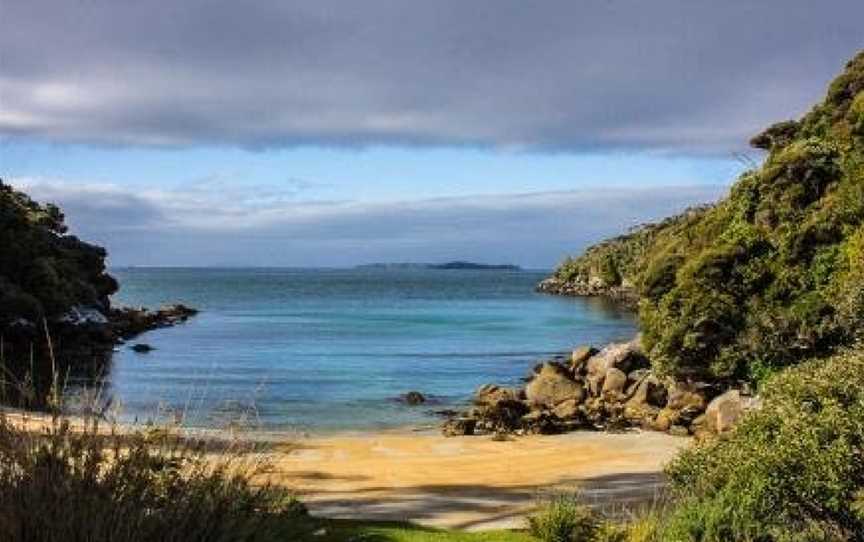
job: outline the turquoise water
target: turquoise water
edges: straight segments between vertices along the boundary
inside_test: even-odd
[[[121,407],[122,417],[140,421],[183,413],[187,425],[219,427],[229,423],[253,424],[268,429],[329,430],[378,428],[435,423],[434,411],[464,404],[476,387],[486,382],[517,383],[535,362],[587,342],[596,344],[633,335],[635,328],[631,315],[603,301],[554,297],[535,293],[532,289],[545,273],[522,271],[262,269],[178,269],[134,268],[111,270],[123,286],[114,299],[115,304],[155,306],[168,302],[183,302],[203,311],[185,325],[150,332],[134,339],[157,348],[148,354],[137,354],[124,345],[114,355],[104,391]],[[394,399],[413,389],[432,397],[430,403],[411,408]]]

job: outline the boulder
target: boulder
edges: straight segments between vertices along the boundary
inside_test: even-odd
[[[601,395],[608,398],[616,399],[623,395],[624,389],[627,383],[628,378],[626,373],[619,369],[612,367],[606,372],[602,387]]]
[[[613,343],[609,345],[588,360],[586,366],[588,375],[605,375],[610,368],[616,368],[626,373],[641,368],[647,368],[650,364],[641,347],[641,337],[637,337],[630,341],[625,343]]]
[[[592,374],[590,373],[583,378],[587,386],[589,394],[594,397],[598,397],[601,392],[606,373],[596,373]]]
[[[417,391],[411,391],[405,394],[404,394],[402,398],[405,403],[409,405],[414,406],[422,404],[426,402],[426,397],[421,393]]]
[[[628,401],[624,406],[623,416],[630,424],[646,428],[652,428],[657,417],[661,409],[646,403],[635,403]]]
[[[680,382],[673,382],[668,388],[668,392],[667,407],[672,410],[681,411],[689,408],[700,412],[704,411],[707,405],[706,392],[707,386],[698,383]]]
[[[571,399],[581,402],[586,394],[581,384],[573,380],[559,364],[553,363],[545,363],[537,375],[526,387],[525,392],[528,403],[535,406],[543,406],[551,408],[564,401]]]
[[[717,434],[723,433],[733,428],[736,423],[740,420],[744,413],[758,405],[758,402],[754,398],[745,396],[737,389],[733,389],[726,392],[712,400],[708,405],[705,411],[705,420],[704,424],[707,430]]]
[[[572,351],[570,359],[570,368],[574,375],[584,374],[586,364],[589,359],[598,353],[598,350],[590,346],[581,346]]]
[[[560,403],[552,409],[552,413],[558,418],[562,420],[574,420],[582,417],[582,413],[580,407],[580,401],[573,399],[569,399]]]
[[[473,435],[477,423],[476,419],[468,417],[460,417],[458,418],[453,418],[445,421],[442,427],[442,432],[444,436],[460,436]]]
[[[473,401],[475,405],[492,407],[496,407],[500,402],[517,401],[521,399],[521,394],[520,390],[513,388],[500,387],[493,384],[487,384],[479,388],[475,393]]]
[[[473,414],[479,421],[478,428],[482,427],[486,431],[512,431],[518,429],[521,425],[521,418],[529,412],[529,408],[524,402],[516,400],[501,400],[493,405],[481,406],[476,408]]]
[[[642,378],[642,380],[635,384],[635,388],[630,395],[629,403],[637,406],[646,405],[663,408],[662,407],[666,406],[667,400],[667,391],[665,386],[652,374],[648,374]]]

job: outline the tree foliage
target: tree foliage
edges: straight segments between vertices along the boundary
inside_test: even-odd
[[[90,305],[108,309],[108,296],[116,291],[117,283],[105,270],[106,253],[103,248],[83,242],[74,236],[68,235],[63,213],[54,204],[41,205],[0,180],[0,330],[9,323],[19,318],[37,321],[43,317],[54,318],[61,315],[74,305]]]
[[[583,256],[565,262],[556,272],[558,279],[573,281],[611,268],[637,289],[641,298],[639,315],[646,346],[656,369],[669,374],[719,378],[753,378],[852,342],[864,325],[864,146],[864,52],[860,52],[830,86],[825,99],[800,120],[777,123],[750,141],[755,147],[769,151],[763,165],[742,175],[725,199],[714,206],[697,209],[589,248]]]

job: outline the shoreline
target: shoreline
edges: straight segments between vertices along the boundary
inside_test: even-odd
[[[408,521],[429,527],[474,530],[524,528],[526,515],[531,512],[542,495],[558,491],[579,491],[583,499],[607,513],[620,515],[650,504],[660,495],[665,484],[661,468],[692,440],[656,432],[635,430],[619,433],[580,431],[556,435],[529,435],[499,439],[488,436],[445,437],[433,429],[409,428],[319,433],[282,431],[181,429],[187,435],[261,444],[261,449],[252,451],[268,465],[266,480],[294,491],[316,516],[338,519]],[[5,409],[1,413],[13,422],[38,431],[50,422],[50,415]],[[120,432],[141,426],[118,425]]]

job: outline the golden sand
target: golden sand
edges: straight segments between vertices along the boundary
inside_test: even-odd
[[[497,442],[489,437],[445,437],[431,433],[415,434],[405,432],[326,436],[301,439],[271,454],[274,470],[274,480],[296,489],[314,513],[328,517],[407,520],[434,526],[469,529],[523,526],[525,514],[533,507],[542,492],[573,489],[578,486],[588,501],[604,507],[634,506],[652,498],[662,486],[662,468],[689,440],[652,432],[637,432],[617,434],[582,432],[553,436],[530,436]]]
[[[613,513],[639,506],[657,495],[663,485],[662,468],[690,440],[660,433],[635,431],[626,433],[576,432],[562,435],[516,437],[501,441],[484,436],[446,438],[435,432],[414,432],[406,431],[304,436],[281,434],[254,434],[254,439],[268,442],[264,456],[271,468],[271,481],[291,487],[306,503],[314,515],[337,518],[404,520],[432,526],[473,530],[523,527],[525,517],[544,493],[578,489],[585,500]],[[39,432],[51,424],[48,417],[17,412],[5,412],[8,421]],[[225,432],[206,432],[213,437],[226,437]],[[73,428],[80,427],[80,420],[71,419]]]

